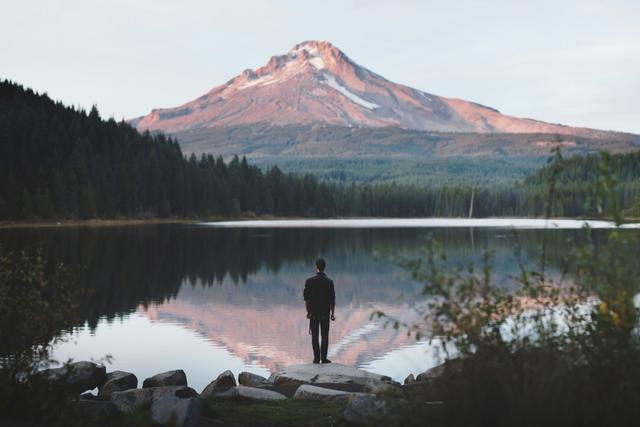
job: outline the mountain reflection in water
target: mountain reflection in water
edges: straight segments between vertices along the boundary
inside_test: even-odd
[[[59,346],[56,355],[59,359],[100,357],[110,353],[114,358],[112,369],[129,370],[143,378],[164,369],[185,369],[191,385],[202,387],[224,369],[246,370],[264,374],[290,364],[307,363],[311,360],[310,341],[302,297],[303,281],[313,273],[313,261],[321,255],[328,260],[327,274],[335,280],[337,294],[336,321],[331,324],[330,358],[336,362],[369,368],[401,380],[409,373],[416,373],[438,363],[425,343],[417,343],[403,331],[385,327],[370,317],[375,308],[410,322],[420,319],[410,305],[425,298],[419,295],[422,288],[391,257],[424,257],[427,237],[431,235],[441,243],[451,265],[462,265],[478,259],[487,248],[495,253],[494,265],[498,276],[505,276],[518,272],[514,256],[515,236],[503,229],[220,229],[190,225],[152,225],[101,228],[0,229],[0,242],[6,250],[41,246],[44,258],[62,262],[78,277],[78,285],[90,290],[79,303],[83,321],[74,332],[61,331],[70,341]],[[561,254],[567,237],[576,231],[548,230],[522,230],[518,238],[526,259],[534,258],[543,235],[550,240],[551,257]]]

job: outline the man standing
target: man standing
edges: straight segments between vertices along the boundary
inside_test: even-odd
[[[332,362],[327,359],[329,330],[329,320],[334,321],[335,317],[334,313],[335,309],[335,295],[334,284],[332,280],[328,278],[324,272],[326,265],[325,259],[319,258],[315,263],[317,274],[305,281],[304,298],[307,314],[307,318],[310,319],[310,331],[312,338],[312,345],[314,356],[313,363],[317,364],[321,362],[324,364]],[[322,341],[320,346],[318,342],[319,329],[320,329]]]

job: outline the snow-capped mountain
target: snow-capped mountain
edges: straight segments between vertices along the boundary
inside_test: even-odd
[[[266,65],[255,70],[246,70],[236,77],[192,101],[174,108],[154,109],[146,116],[132,120],[139,130],[156,130],[172,133],[217,127],[264,123],[272,125],[320,124],[361,127],[382,127],[393,126],[406,129],[449,132],[514,133],[560,133],[578,136],[595,137],[606,132],[565,126],[503,115],[498,110],[468,101],[442,97],[392,82],[352,61],[338,48],[326,41],[307,41],[295,46],[286,54],[272,57]]]

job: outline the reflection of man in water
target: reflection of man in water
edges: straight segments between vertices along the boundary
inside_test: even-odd
[[[313,364],[324,363],[332,363],[327,359],[329,328],[329,320],[335,321],[334,311],[335,309],[335,295],[334,284],[332,280],[328,278],[324,272],[326,265],[325,259],[319,258],[315,264],[317,274],[305,281],[304,297],[307,314],[307,318],[311,320],[309,329],[312,336],[312,344],[314,356]],[[318,341],[318,332],[319,328],[321,332],[322,342],[320,347]]]

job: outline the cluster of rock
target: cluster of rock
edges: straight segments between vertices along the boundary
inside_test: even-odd
[[[187,379],[183,370],[177,370],[158,374],[144,380],[142,388],[138,388],[138,379],[134,374],[122,371],[107,372],[104,366],[91,362],[82,361],[69,364],[61,368],[47,370],[40,373],[50,380],[59,384],[72,392],[80,393],[98,388],[98,396],[88,393],[82,394],[77,402],[78,408],[87,416],[93,418],[110,418],[121,414],[125,414],[150,406],[153,425],[164,426],[172,425],[183,426],[195,426],[201,416],[203,405],[201,397],[195,390],[187,386]]]
[[[223,399],[237,396],[261,400],[283,400],[290,397],[271,389],[275,388],[286,389],[293,391],[291,398],[295,400],[346,402],[345,418],[348,422],[356,424],[382,424],[391,426],[400,424],[401,416],[408,405],[398,384],[387,377],[340,364],[322,365],[294,365],[271,375],[268,379],[257,375],[244,372],[239,375],[237,385],[232,372],[225,371],[206,387],[201,396],[206,399]]]
[[[410,375],[402,386],[385,376],[338,364],[324,365],[299,365],[289,367],[266,378],[247,372],[240,373],[237,380],[231,371],[223,372],[199,393],[188,386],[185,373],[181,370],[168,371],[145,379],[142,384],[142,388],[138,388],[138,380],[134,374],[121,371],[107,373],[105,367],[91,362],[76,362],[61,368],[44,371],[48,379],[60,383],[78,394],[98,387],[98,395],[83,394],[78,401],[79,408],[94,417],[111,417],[132,412],[144,408],[150,408],[153,426],[195,426],[202,414],[204,400],[239,398],[266,401],[273,401],[289,399],[301,400],[346,402],[344,417],[350,423],[363,425],[372,424],[401,425],[401,415],[405,413],[410,403],[407,396],[415,391],[415,385],[435,378],[442,373],[444,367],[436,367],[417,376]]]

